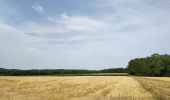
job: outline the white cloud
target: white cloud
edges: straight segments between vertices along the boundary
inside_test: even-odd
[[[70,16],[66,14],[68,13],[65,13],[60,15],[61,17],[62,18],[54,17],[48,17],[48,20],[52,22],[56,23],[56,25],[60,25],[65,29],[72,31],[81,31],[92,32],[104,29],[108,27],[109,26],[108,23],[98,20],[93,19],[85,16]]]
[[[13,27],[10,25],[3,23],[5,22],[0,22],[0,30],[1,34],[8,32],[6,33],[13,33],[11,34],[16,33],[19,31],[17,30]]]
[[[69,17],[67,13],[65,11],[64,13],[60,15],[62,19],[68,19]]]
[[[64,29],[59,25],[51,25],[41,24],[34,22],[27,22],[21,27],[22,31],[26,32],[37,33],[56,33],[61,32],[65,32],[68,31]]]
[[[101,21],[96,20],[88,18],[89,17],[72,17],[68,20],[64,20],[63,22],[66,26],[67,28],[72,30],[87,31],[95,31],[105,28],[106,25],[107,24]]]
[[[33,9],[39,13],[44,13],[44,9],[43,8],[40,4],[36,3],[36,4],[32,6]]]

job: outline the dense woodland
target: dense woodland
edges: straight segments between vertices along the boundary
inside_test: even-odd
[[[39,70],[39,69],[26,70],[12,69],[8,69],[0,68],[0,75],[3,76],[19,76],[26,75],[24,76],[37,75],[73,75],[77,74],[78,75],[83,74],[87,74],[87,75],[91,74],[102,73],[127,73],[131,75],[146,76],[170,76],[170,55],[165,54],[165,55],[154,54],[150,56],[145,58],[136,58],[129,61],[127,68],[114,68],[99,70],[82,70],[64,69],[43,69]]]
[[[134,75],[149,76],[170,76],[170,55],[164,54],[165,55],[154,54],[150,56],[145,58],[137,58],[130,61],[127,68],[129,74]]]

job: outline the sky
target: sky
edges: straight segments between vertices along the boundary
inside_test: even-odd
[[[127,67],[129,60],[139,57],[145,57],[154,53],[165,54],[170,54],[170,0],[0,0],[0,67],[5,68],[30,69],[101,69],[123,67]]]

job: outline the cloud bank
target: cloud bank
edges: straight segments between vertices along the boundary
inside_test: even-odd
[[[36,2],[33,0],[28,1],[24,0],[18,3],[7,0],[2,0],[0,3],[0,61],[0,67],[11,68],[31,69],[38,68],[57,68],[80,69],[99,69],[115,67],[125,67],[130,59],[138,57],[144,57],[154,53],[158,53],[162,54],[166,53],[170,53],[169,41],[170,33],[170,22],[169,18],[170,4],[169,0],[128,0],[124,1],[116,0],[104,0],[96,1],[98,0],[90,1],[92,0],[70,2],[66,0],[60,1],[51,1],[49,2],[37,0]]]

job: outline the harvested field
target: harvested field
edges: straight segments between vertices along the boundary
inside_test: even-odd
[[[157,97],[158,99],[163,100],[170,100],[170,78],[160,77],[134,77],[140,84],[141,82],[141,84],[145,89],[149,91]]]
[[[142,85],[140,84],[141,82],[136,81],[134,78],[126,76],[70,76],[64,77],[50,76],[27,76],[29,77],[22,76],[18,77],[12,76],[14,77],[11,76],[7,77],[0,77],[0,100],[157,100],[155,96],[151,92],[144,89]],[[146,81],[141,81],[144,82]]]

